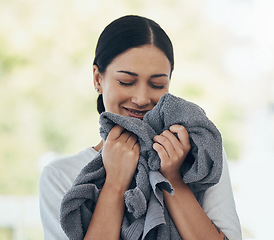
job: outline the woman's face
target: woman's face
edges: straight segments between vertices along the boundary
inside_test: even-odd
[[[94,82],[95,86],[102,95],[106,112],[112,112],[121,115],[143,119],[145,113],[153,108],[157,103],[162,95],[168,92],[169,86],[171,67],[169,60],[163,52],[153,45],[144,45],[144,46],[133,48],[116,57],[108,66],[104,74],[100,74],[96,65],[93,69],[94,75]]]

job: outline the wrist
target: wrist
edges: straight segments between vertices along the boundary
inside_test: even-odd
[[[111,180],[110,181],[107,177],[106,180],[104,184],[103,188],[106,189],[114,194],[117,195],[124,197],[124,194],[127,189],[127,187],[119,184],[116,182]]]
[[[171,184],[183,181],[183,179],[180,172],[178,172],[168,173],[170,174],[162,172],[163,175]]]
[[[165,178],[170,182],[170,184],[174,187],[172,188],[177,188],[178,186],[182,187],[180,186],[187,186],[187,185],[184,181],[182,176],[180,175],[182,174],[177,174],[179,175],[173,175]]]

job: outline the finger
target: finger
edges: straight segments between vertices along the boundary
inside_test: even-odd
[[[136,141],[134,145],[133,144],[133,149],[139,152],[140,152],[140,146],[139,142]]]
[[[128,140],[133,134],[133,133],[126,130],[124,130],[121,134],[119,138],[117,140],[119,139],[119,141],[124,142],[126,143]]]
[[[186,128],[181,125],[173,125],[170,127],[170,131],[174,133],[177,133],[179,140],[185,147],[189,147],[190,146],[189,135],[186,129]]]
[[[163,146],[158,143],[154,143],[153,145],[153,149],[157,152],[161,160],[163,159],[167,159],[169,157],[167,153],[167,152]]]
[[[182,143],[179,140],[171,131],[167,130],[165,130],[165,131],[161,133],[161,135],[166,137],[171,143],[173,147],[175,150],[182,147]]]
[[[111,130],[108,135],[107,139],[110,140],[114,140],[118,139],[123,132],[124,130],[124,128],[119,125],[115,125]]]
[[[131,134],[127,140],[127,143],[133,147],[138,141],[138,137],[134,134],[132,134],[132,136]]]
[[[162,135],[158,135],[154,137],[154,141],[161,145],[165,150],[166,151],[168,156],[171,157],[175,152],[175,150],[172,144],[167,137],[166,137]]]

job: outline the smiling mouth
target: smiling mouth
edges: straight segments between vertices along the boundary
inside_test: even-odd
[[[136,118],[143,119],[144,115],[150,110],[140,111],[136,110],[127,108],[124,108],[127,112],[130,117],[134,117]]]

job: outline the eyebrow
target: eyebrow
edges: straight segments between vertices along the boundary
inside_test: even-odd
[[[150,77],[152,78],[164,77],[168,77],[168,75],[167,74],[155,74]]]
[[[133,72],[121,70],[116,72],[123,73],[127,74],[131,76],[136,76],[137,78],[138,74]],[[168,77],[168,75],[166,74],[156,74],[149,76],[152,78],[164,77]]]
[[[132,72],[121,70],[116,72],[122,73],[129,74],[127,75],[134,76],[138,76],[138,74]]]

